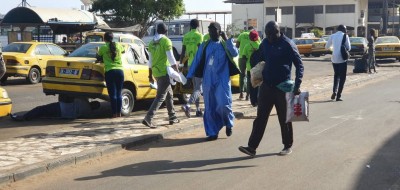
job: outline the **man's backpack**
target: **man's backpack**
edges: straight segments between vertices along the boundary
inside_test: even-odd
[[[344,34],[341,45],[341,49],[340,49],[343,60],[348,60],[350,56],[349,52],[346,47],[345,44],[346,40],[346,36],[348,35]]]

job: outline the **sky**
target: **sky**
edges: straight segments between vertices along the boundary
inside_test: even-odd
[[[223,0],[184,0],[186,12],[201,11],[231,11],[231,4],[227,3],[223,3]],[[38,7],[59,8],[73,8],[80,9],[82,4],[80,0],[27,0],[27,3],[32,6]],[[0,7],[0,14],[6,14],[10,10],[18,6],[23,0],[1,0],[2,4]],[[223,24],[223,15],[217,16],[217,21]],[[227,14],[226,19],[227,24],[231,22],[231,16]],[[199,15],[199,18],[206,18],[206,15]],[[214,19],[214,15],[208,15],[208,18]],[[188,18],[188,16],[183,16],[180,18]]]

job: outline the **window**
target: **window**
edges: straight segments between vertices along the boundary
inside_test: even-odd
[[[3,52],[11,52],[26,53],[31,46],[31,44],[19,43],[12,43],[4,47],[3,48]]]
[[[354,13],[355,11],[355,5],[353,4],[349,5],[327,5],[326,8],[326,13]]]
[[[38,44],[35,51],[36,55],[51,55],[50,51],[47,47],[47,46],[43,44],[39,44],[39,46]]]
[[[47,46],[50,51],[52,55],[65,55],[66,53],[66,51],[59,47],[51,44],[47,44]]]
[[[287,6],[285,7],[280,7],[280,8],[282,11],[282,15],[289,15],[293,14],[293,7],[291,6]],[[266,15],[275,15],[277,7],[266,7]]]
[[[132,39],[128,38],[125,38],[121,37],[121,42],[126,43],[132,43]]]
[[[127,53],[126,51],[126,55],[128,64],[137,64],[137,59],[134,58],[136,57],[134,57],[132,49],[129,49]]]

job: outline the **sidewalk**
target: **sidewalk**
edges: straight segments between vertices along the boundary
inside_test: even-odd
[[[187,118],[181,110],[180,112],[180,106],[176,106],[178,116],[181,122],[175,125],[168,125],[166,109],[161,109],[156,113],[155,122],[160,127],[156,129],[150,129],[141,124],[143,117],[143,113],[133,113],[131,117],[114,119],[81,120],[77,120],[72,123],[74,130],[65,130],[54,133],[45,133],[28,135],[0,142],[0,187],[5,184],[24,179],[24,178],[46,172],[62,166],[75,165],[89,159],[95,158],[121,150],[127,147],[135,146],[162,139],[179,133],[183,133],[203,126],[202,118]],[[311,100],[317,95],[328,94],[327,100],[330,96],[332,85],[333,76],[325,76],[303,81],[301,88],[302,91],[309,91]],[[349,74],[346,83],[346,87],[355,86],[368,81],[388,78],[400,74],[399,69],[388,68],[383,66],[378,68],[378,74]],[[233,94],[233,110],[236,117],[241,117],[249,113],[257,111],[246,101],[238,101],[238,94]]]

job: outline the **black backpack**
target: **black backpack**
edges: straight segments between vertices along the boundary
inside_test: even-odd
[[[350,56],[349,52],[346,47],[345,44],[346,40],[346,36],[348,35],[344,34],[341,45],[341,49],[340,49],[343,60],[348,60]]]

